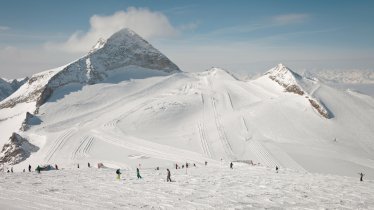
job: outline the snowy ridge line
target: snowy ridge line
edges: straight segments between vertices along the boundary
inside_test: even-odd
[[[45,160],[50,161],[54,155],[58,150],[61,150],[66,143],[67,140],[73,135],[76,130],[77,129],[72,129],[65,132],[60,136],[56,139],[54,143],[47,154],[45,158]]]
[[[215,98],[213,97],[211,97],[212,104],[215,120],[216,125],[219,136],[226,155],[232,159],[234,159],[234,154],[231,146],[227,139],[227,137],[221,122],[220,119],[220,117],[217,111]]]

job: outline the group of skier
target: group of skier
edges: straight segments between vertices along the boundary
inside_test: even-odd
[[[171,177],[171,173],[169,169],[165,169],[167,170],[167,182],[172,182]],[[140,175],[140,171],[138,167],[136,170],[137,177],[138,179],[142,179],[142,176]],[[117,169],[116,172],[117,178],[119,181],[121,174],[120,169]],[[38,165],[35,170],[36,171],[39,173],[41,172],[42,168]],[[359,172],[360,180],[361,181],[363,181],[363,177],[366,175],[361,172],[360,174]],[[188,162],[184,165],[182,165],[182,170],[185,166],[186,168],[186,170],[189,166],[189,164]],[[233,169],[234,164],[231,161],[229,165],[230,169]],[[275,168],[276,173],[280,172],[279,171],[279,167],[277,165]],[[10,171],[8,168],[7,172],[10,173],[10,172],[13,173],[13,167],[11,167]],[[31,172],[32,168],[30,164],[28,167],[28,171]],[[175,169],[180,169],[179,165],[177,164],[175,164]],[[59,169],[57,164],[55,164],[55,169],[57,170]],[[91,165],[88,161],[88,168],[91,168]],[[207,166],[208,162],[206,160],[205,162],[205,166]],[[81,165],[77,164],[77,168],[80,168],[80,166]],[[193,164],[194,167],[196,167],[196,164]],[[157,167],[156,170],[159,170],[159,167]],[[25,172],[25,169],[23,169],[23,172]]]

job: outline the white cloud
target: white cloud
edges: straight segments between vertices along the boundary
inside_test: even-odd
[[[10,27],[6,26],[1,26],[0,24],[0,31],[6,31],[10,29]]]
[[[83,33],[78,31],[71,35],[67,41],[62,43],[47,43],[46,46],[49,49],[58,49],[69,52],[87,52],[96,43],[99,38],[107,38],[117,31],[123,28],[130,28],[146,39],[169,37],[177,35],[179,31],[178,29],[171,25],[168,19],[163,13],[154,11],[144,8],[138,8],[130,7],[125,11],[119,11],[111,15],[107,16],[95,15],[90,18],[90,28],[88,32]]]
[[[299,23],[305,22],[309,17],[309,15],[307,14],[284,14],[286,15],[281,15],[273,17],[273,20],[275,24],[281,25],[285,25]]]

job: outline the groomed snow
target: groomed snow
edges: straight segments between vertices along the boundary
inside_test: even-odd
[[[181,73],[165,76],[157,76],[139,79],[131,79],[118,83],[112,81],[91,85],[70,84],[57,89],[46,104],[40,107],[38,117],[43,122],[19,134],[41,149],[13,168],[20,170],[30,164],[57,164],[63,167],[70,167],[82,161],[99,162],[122,168],[134,169],[139,163],[146,167],[155,165],[166,166],[178,162],[188,161],[202,163],[208,158],[210,162],[221,160],[249,160],[272,167],[278,166],[295,170],[355,177],[360,172],[366,173],[368,178],[374,179],[374,158],[373,99],[337,90],[318,83],[312,89],[311,94],[322,101],[335,116],[331,119],[322,118],[313,108],[305,97],[292,93],[285,92],[282,86],[265,76],[253,81],[245,82],[237,80],[225,71],[216,68],[202,73]],[[8,125],[7,121],[3,121],[0,126]],[[133,72],[141,73],[141,68]],[[122,77],[116,74],[115,78]]]
[[[2,209],[270,209],[374,209],[374,182],[370,180],[362,182],[357,178],[315,174],[281,169],[278,174],[271,168],[234,163],[234,170],[229,169],[227,162],[219,166],[207,166],[207,167],[199,164],[197,168],[189,168],[186,175],[186,170],[171,170],[171,177],[174,182],[166,182],[166,169],[162,168],[158,171],[152,168],[140,170],[143,179],[137,180],[135,170],[122,170],[122,177],[120,181],[115,178],[115,169],[96,169],[83,166],[79,169],[67,169],[56,171],[43,172],[39,175],[35,172],[0,173],[0,205]]]

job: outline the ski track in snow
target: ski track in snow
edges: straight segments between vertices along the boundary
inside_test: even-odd
[[[197,126],[199,131],[200,136],[201,144],[203,151],[206,156],[211,158],[212,156],[209,148],[209,144],[208,144],[206,131],[205,126],[202,122],[199,122]]]
[[[80,143],[78,147],[75,148],[77,149],[73,152],[72,156],[72,159],[77,159],[83,157],[87,157],[94,142],[94,137],[90,136],[84,136],[80,141]]]
[[[128,111],[121,115],[117,118],[108,122],[103,125],[105,127],[112,128],[116,127],[119,122],[127,117],[133,113],[143,108],[149,104],[150,104],[160,99],[161,98],[152,98],[154,99],[147,100],[144,102],[140,104],[137,104],[130,109]]]
[[[220,117],[218,111],[217,113],[216,101],[214,97],[211,98],[211,99],[213,110],[215,121],[217,129],[219,136],[219,140],[220,138],[223,147],[226,154],[230,159],[234,159],[234,154],[232,150],[232,148],[228,140],[223,126],[222,125]]]
[[[257,156],[257,158],[261,164],[273,167],[278,166],[282,165],[278,163],[275,159],[259,141],[255,140],[251,140],[248,144],[249,144],[250,151]]]
[[[125,138],[121,136],[117,136],[113,134],[103,131],[93,130],[93,134],[103,141],[132,151],[136,151],[142,154],[145,154],[151,157],[178,162],[181,158],[181,156],[185,156],[187,160],[195,160],[197,161],[203,157],[200,154],[193,152],[163,145],[159,144],[149,141],[141,139],[130,137]]]
[[[166,182],[166,171],[163,167],[160,171],[149,169],[141,169],[142,180],[136,179],[136,170],[122,170],[122,176],[121,180],[115,180],[115,169],[97,169],[93,168],[67,169],[37,173],[24,173],[2,174],[0,178],[0,205],[6,209],[374,209],[374,183],[371,179],[359,183],[358,178],[344,177],[329,175],[312,174],[282,169],[277,173],[272,169],[268,168],[235,163],[233,171],[227,167],[206,167],[202,165],[197,168],[190,168],[186,175],[185,170],[171,170],[173,183]]]
[[[234,107],[231,97],[230,93],[226,90],[226,93],[229,100],[232,111],[234,111]]]
[[[76,130],[77,129],[71,129],[65,132],[55,140],[53,144],[50,148],[48,152],[46,154],[45,160],[48,162],[52,159],[56,152],[57,152],[62,149],[71,136],[73,135]]]

